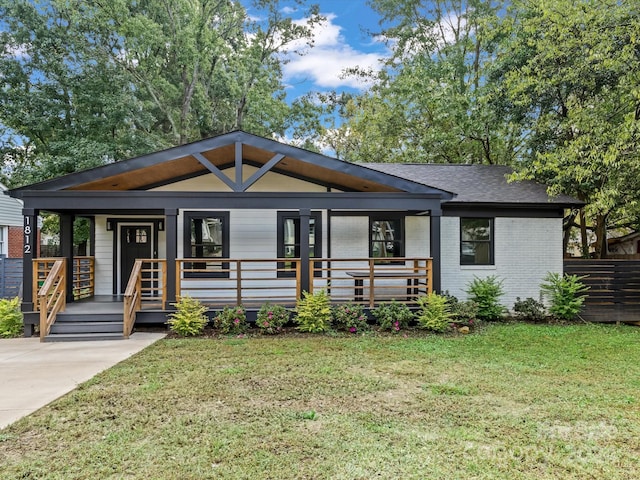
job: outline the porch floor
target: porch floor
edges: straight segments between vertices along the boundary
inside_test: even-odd
[[[123,297],[119,295],[102,295],[67,303],[63,313],[85,314],[92,313],[98,314],[115,313],[123,314],[124,304]]]

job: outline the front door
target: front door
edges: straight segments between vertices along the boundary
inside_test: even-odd
[[[124,293],[134,264],[136,259],[148,259],[152,258],[152,243],[151,226],[139,225],[122,225],[121,230],[121,237],[120,280],[120,293]]]

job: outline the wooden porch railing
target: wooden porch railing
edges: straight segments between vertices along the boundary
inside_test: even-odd
[[[76,300],[93,297],[95,292],[95,258],[88,256],[79,256],[73,258],[73,295]]]
[[[124,338],[129,338],[134,326],[137,312],[141,310],[144,304],[151,306],[158,304],[163,308],[166,301],[166,261],[162,259],[139,259],[135,261],[124,295],[123,334]]]
[[[432,258],[397,258],[382,260],[378,258],[355,258],[349,259],[323,258],[310,260],[310,292],[322,288],[326,290],[332,302],[352,302],[362,304],[371,308],[384,301],[396,300],[401,303],[415,303],[418,296],[425,295],[432,291]]]
[[[299,258],[259,259],[231,259],[191,258],[176,260],[176,297],[188,295],[210,305],[232,305],[259,306],[267,302],[294,305],[302,293],[300,268],[301,262]],[[429,293],[432,288],[432,262],[430,258],[394,258],[393,263],[372,258],[350,258],[346,259],[322,258],[310,260],[309,279],[310,292],[324,287],[333,302],[355,302],[372,307],[381,302],[393,299],[406,303],[414,303],[417,296]]]
[[[186,294],[207,304],[218,305],[232,305],[259,306],[267,302],[285,304],[295,304],[297,298],[301,297],[300,273],[301,261],[297,258],[257,259],[200,259],[191,258],[176,260],[176,293],[177,299]]]
[[[40,312],[40,341],[44,341],[56,319],[57,314],[65,309],[66,305],[66,258],[60,258],[54,260],[50,266],[47,265],[48,270],[40,288],[37,291],[37,301],[35,302]]]

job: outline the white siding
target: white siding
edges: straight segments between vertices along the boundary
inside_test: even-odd
[[[496,218],[494,227],[495,235],[495,266],[460,266],[460,217],[442,217],[441,231],[442,245],[442,289],[462,299],[467,297],[465,291],[475,276],[483,278],[492,274],[503,280],[503,286],[506,293],[501,299],[502,304],[511,310],[517,297],[524,299],[528,297],[539,299],[539,286],[548,271],[562,273],[563,269],[562,248],[562,218]]]
[[[6,187],[0,183],[0,226],[23,226],[23,218],[22,213],[23,205],[21,201],[4,194]]]

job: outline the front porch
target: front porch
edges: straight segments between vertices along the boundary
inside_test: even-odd
[[[128,338],[136,323],[164,323],[172,309],[172,304],[182,296],[197,298],[213,310],[239,305],[246,307],[251,321],[262,304],[271,303],[293,307],[305,291],[312,292],[324,289],[333,303],[354,302],[371,309],[386,301],[394,300],[411,305],[415,303],[418,296],[428,294],[433,288],[432,259],[423,257],[382,259],[378,258],[315,258],[307,263],[298,258],[252,259],[223,259],[199,258],[177,259],[170,270],[166,259],[136,259],[124,295],[103,296],[95,294],[95,261],[93,257],[74,257],[72,269],[66,267],[66,258],[33,259],[33,272],[34,310],[37,314],[31,317],[31,322],[25,322],[25,329],[33,330],[33,325],[39,324],[41,341],[49,334],[59,315],[77,315],[73,320],[88,323],[92,317],[113,322],[115,313],[121,324],[122,338]],[[174,275],[176,280],[173,286],[167,279]],[[73,278],[67,277],[70,270]]]

